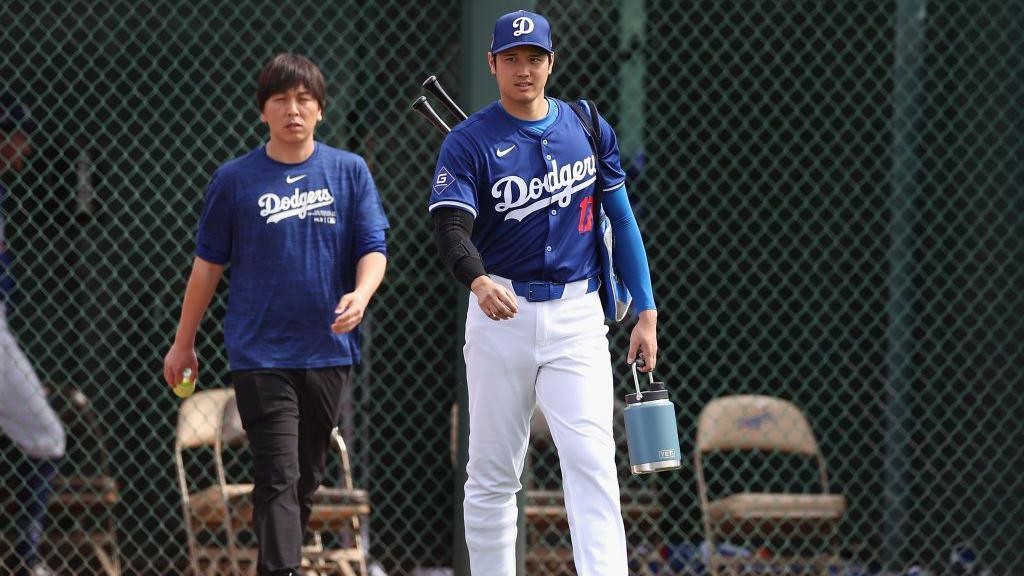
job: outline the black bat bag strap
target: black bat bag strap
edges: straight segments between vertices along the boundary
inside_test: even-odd
[[[595,102],[588,100],[581,100],[568,103],[579,118],[586,132],[595,156],[595,166],[597,173],[593,197],[593,219],[595,231],[600,235],[599,217],[603,191],[603,184],[601,180],[599,168],[601,155],[600,150],[601,139],[600,118]],[[584,111],[582,103],[586,105],[589,111]]]

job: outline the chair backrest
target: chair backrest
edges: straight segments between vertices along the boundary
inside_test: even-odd
[[[715,398],[702,410],[698,422],[696,448],[700,453],[715,451],[750,450],[776,450],[780,452],[819,456],[819,447],[812,431],[802,411],[791,402],[775,397],[759,395],[738,395]]]
[[[219,432],[222,441],[227,445],[244,439],[244,431],[235,401],[234,389],[228,388],[201,390],[183,401],[179,409],[177,425],[177,441],[182,448],[190,448],[215,445]]]
[[[109,475],[110,455],[106,443],[106,437],[108,430],[103,419],[97,413],[96,406],[82,390],[72,385],[56,385],[47,382],[44,387],[51,392],[49,401],[65,429],[68,439],[65,458],[60,467],[62,473],[78,475]]]

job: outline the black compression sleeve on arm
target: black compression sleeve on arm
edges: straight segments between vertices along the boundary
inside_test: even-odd
[[[439,253],[446,266],[455,278],[468,288],[474,279],[486,273],[479,253],[471,240],[471,234],[473,226],[473,216],[467,211],[455,208],[439,208],[433,211],[436,240]]]

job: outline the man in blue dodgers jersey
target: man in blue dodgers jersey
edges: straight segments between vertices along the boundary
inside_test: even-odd
[[[536,405],[543,411],[558,449],[576,569],[581,576],[625,576],[627,565],[612,428],[613,394],[607,332],[598,292],[599,274],[592,208],[595,181],[604,185],[604,205],[617,236],[616,259],[640,317],[632,332],[626,361],[644,355],[648,372],[657,364],[656,313],[643,241],[629,205],[614,132],[603,120],[600,156],[595,158],[582,123],[566,103],[545,96],[545,85],[553,66],[554,54],[548,21],[538,14],[521,11],[504,15],[496,22],[488,62],[501,98],[456,126],[441,147],[430,202],[440,253],[455,277],[473,292],[466,321],[465,354],[469,395],[470,435],[464,510],[471,569],[474,575],[511,575],[515,573],[516,504],[532,413]]]
[[[362,157],[316,142],[313,132],[325,105],[325,84],[319,68],[303,56],[281,53],[268,62],[260,74],[256,96],[262,121],[269,126],[270,142],[218,168],[209,185],[197,236],[196,257],[186,291],[174,344],[166,355],[163,374],[168,386],[180,382],[185,367],[200,376],[194,346],[196,332],[226,265],[230,263],[231,280],[224,335],[238,407],[252,452],[254,469],[253,520],[259,545],[258,570],[260,575],[297,574],[301,561],[301,548],[314,494],[322,479],[330,433],[340,416],[342,389],[351,383],[353,365],[360,362],[358,327],[369,302],[383,278],[386,265],[385,229],[389,228],[374,182]]]
[[[65,431],[58,417],[48,403],[43,386],[31,363],[19,346],[9,328],[6,314],[14,302],[15,282],[13,266],[15,261],[5,235],[5,214],[0,208],[0,428],[27,456],[18,468],[19,487],[16,499],[23,505],[16,522],[18,532],[13,554],[7,556],[5,573],[45,576],[52,573],[39,556],[39,549],[48,502],[51,492],[51,480],[56,473],[59,460],[64,456],[66,441]],[[32,148],[29,138],[35,127],[28,108],[13,93],[0,89],[0,179],[23,169]],[[6,189],[0,180],[0,205],[5,200]]]

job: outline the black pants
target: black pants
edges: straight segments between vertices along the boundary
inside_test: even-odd
[[[351,383],[352,366],[341,366],[320,369],[298,370],[275,369],[232,372],[238,408],[253,456],[254,477],[253,504],[253,524],[259,545],[258,572],[261,576],[277,575],[300,567],[301,548],[312,505],[312,498],[322,479],[330,443],[330,432],[339,420],[343,389]]]

